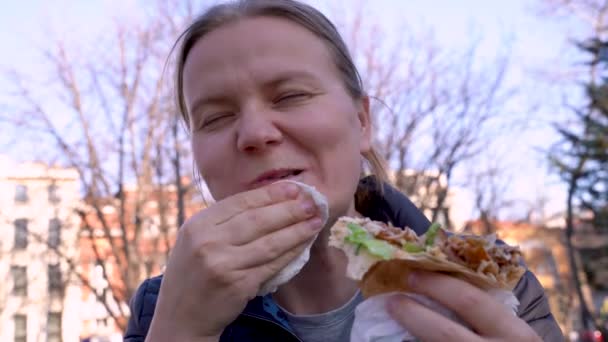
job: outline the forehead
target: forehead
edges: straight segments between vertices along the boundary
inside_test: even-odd
[[[285,19],[270,17],[253,17],[239,20],[215,29],[195,43],[184,66],[184,86],[187,98],[190,92],[214,89],[227,83],[240,83],[249,81],[267,82],[281,74],[298,75],[309,74],[312,78],[336,77],[337,74],[329,48],[324,41],[302,26]]]

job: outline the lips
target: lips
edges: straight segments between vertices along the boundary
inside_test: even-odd
[[[297,178],[304,171],[301,169],[290,169],[286,168],[284,169],[277,169],[265,172],[259,176],[252,182],[250,183],[250,187],[254,188],[262,186],[284,179],[292,179]]]

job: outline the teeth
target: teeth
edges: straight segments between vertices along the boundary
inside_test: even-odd
[[[289,171],[283,174],[278,176],[272,177],[267,178],[267,180],[271,181],[280,179],[284,179],[290,177],[290,176],[294,176],[299,173],[298,171],[294,170],[293,171]]]

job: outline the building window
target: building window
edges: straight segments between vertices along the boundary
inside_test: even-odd
[[[54,218],[50,220],[49,221],[48,243],[48,244],[50,248],[55,248],[59,247],[60,243],[61,231],[61,222],[58,218]]]
[[[28,219],[18,219],[14,221],[15,234],[14,235],[14,249],[26,249],[28,242]]]
[[[63,293],[63,286],[61,270],[59,264],[48,265],[48,279],[49,293],[53,296],[61,296]]]
[[[59,203],[61,199],[59,195],[59,188],[56,184],[52,183],[54,184],[50,184],[47,189],[48,193],[48,200],[49,202],[54,204]]]
[[[96,322],[97,328],[103,330],[103,329],[107,329],[109,326],[109,319],[106,317],[98,317],[96,320]]]
[[[47,342],[62,342],[61,330],[62,320],[61,313],[57,312],[49,312],[47,320]]]
[[[14,341],[17,342],[26,342],[27,340],[27,316],[25,315],[15,315],[14,318]]]
[[[15,196],[14,201],[20,203],[24,203],[28,202],[28,189],[26,185],[21,184],[17,184],[15,188]]]
[[[27,296],[27,290],[28,284],[27,275],[27,271],[26,267],[22,266],[11,266],[11,272],[13,279],[13,286],[12,293],[17,296]]]

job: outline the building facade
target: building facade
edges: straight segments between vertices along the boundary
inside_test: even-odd
[[[35,341],[74,342],[79,341],[78,325],[70,324],[78,320],[79,285],[70,275],[70,263],[77,255],[77,246],[76,241],[79,222],[74,210],[79,204],[79,190],[78,175],[75,170],[48,166],[41,163],[15,163],[6,159],[0,159],[0,180],[0,260],[0,311],[0,341],[30,342]]]
[[[87,200],[83,207],[80,233],[78,238],[79,254],[78,262],[81,273],[86,280],[81,289],[82,308],[86,308],[80,317],[81,331],[81,340],[94,342],[101,341],[120,342],[130,314],[128,306],[128,302],[144,279],[161,274],[175,240],[179,226],[178,217],[178,192],[174,185],[154,185],[144,188],[125,186],[122,196],[110,198],[97,198]],[[189,217],[206,206],[193,186],[187,186],[182,195],[184,206],[184,218]],[[183,184],[191,184],[189,179],[185,179]]]

